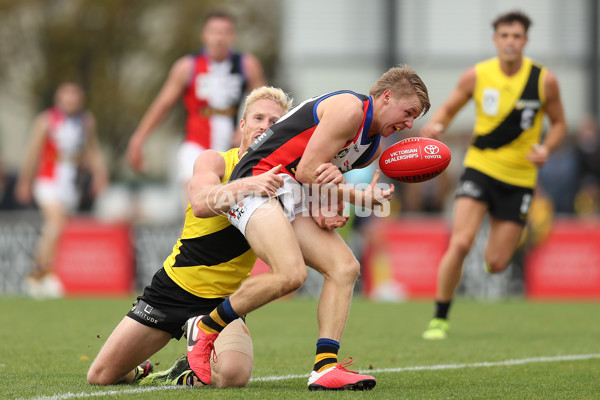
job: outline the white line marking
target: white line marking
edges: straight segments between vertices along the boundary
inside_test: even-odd
[[[444,364],[425,366],[420,366],[363,370],[358,371],[361,373],[378,373],[395,372],[418,371],[446,370],[450,369],[477,368],[520,365],[534,363],[542,363],[583,360],[596,359],[600,359],[600,354],[583,354],[581,355],[569,355],[550,357],[539,357],[501,361],[497,362],[488,362],[457,364]],[[111,395],[131,394],[158,391],[185,389],[185,387],[177,386],[164,386],[162,387],[134,388],[130,389],[100,391],[88,393],[84,392],[76,393],[68,393],[37,397],[26,399],[29,400],[65,400],[79,398],[87,398]],[[267,382],[307,378],[308,374],[294,375],[272,376],[252,378],[250,382]],[[16,400],[25,400],[23,397]]]
[[[135,388],[122,390],[111,390],[92,392],[85,392],[75,393],[69,392],[62,394],[57,394],[49,396],[43,396],[31,398],[28,400],[62,400],[80,398],[85,398],[107,396],[112,395],[141,393],[170,390],[192,389],[184,386],[164,386],[160,387]],[[15,400],[24,400],[24,398],[19,398]]]

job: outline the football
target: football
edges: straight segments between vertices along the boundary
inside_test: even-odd
[[[434,139],[418,137],[413,137],[402,140],[392,145],[383,151],[379,160],[379,165],[381,172],[390,178],[400,182],[413,183],[421,182],[429,180],[437,176],[444,171],[451,161],[451,153],[448,147],[441,142]]]

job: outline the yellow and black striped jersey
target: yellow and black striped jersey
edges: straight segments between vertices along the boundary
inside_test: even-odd
[[[508,76],[501,70],[499,58],[494,58],[475,64],[476,82],[473,96],[476,106],[476,117],[473,136],[464,161],[465,167],[476,169],[495,179],[509,184],[523,187],[534,188],[537,180],[537,168],[525,157],[540,140],[542,131],[545,99],[544,84],[546,68],[533,62],[530,58],[524,57],[522,66],[516,74]]]
[[[188,202],[185,221],[181,236],[175,245],[171,254],[165,261],[163,265],[166,272],[175,283],[185,290],[197,296],[205,298],[215,298],[226,297],[232,294],[250,274],[257,257],[250,247],[245,238],[238,229],[231,225],[225,215],[220,215],[209,218],[196,218]],[[239,161],[237,148],[222,153],[226,164],[225,174],[222,179],[222,183],[227,183],[235,166]]]

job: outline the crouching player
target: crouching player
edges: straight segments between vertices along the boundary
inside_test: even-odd
[[[161,349],[173,338],[180,340],[183,333],[182,328],[189,318],[208,313],[234,292],[249,275],[256,260],[256,256],[241,233],[229,223],[225,214],[203,219],[194,217],[192,206],[188,204],[183,231],[172,252],[129,312],[110,335],[90,368],[87,378],[90,384],[106,385],[139,380],[152,372],[151,364],[144,361]],[[270,87],[261,87],[253,91],[246,99],[244,112],[240,125],[242,140],[240,147],[226,152],[206,151],[199,156],[194,166],[194,173],[188,194],[192,202],[201,202],[217,208],[213,188],[228,189],[233,196],[240,192],[273,187],[276,174],[270,173],[226,184],[240,156],[257,137],[278,120],[290,107],[291,101],[282,90]],[[250,378],[253,367],[253,347],[249,331],[242,319],[230,324],[215,344],[216,361],[212,366],[213,380],[212,385],[217,387],[245,386]],[[185,357],[181,357],[169,371],[150,375],[147,383],[180,384],[193,385],[196,381]]]

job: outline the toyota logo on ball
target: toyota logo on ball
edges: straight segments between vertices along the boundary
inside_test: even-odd
[[[439,147],[435,145],[428,145],[424,147],[425,154],[426,153],[432,155],[439,153]]]

